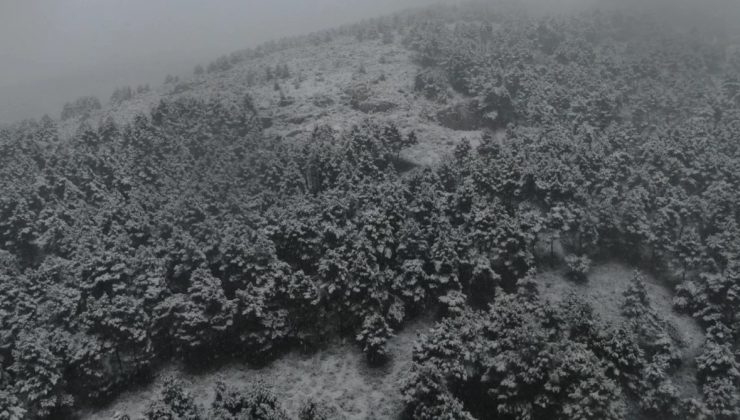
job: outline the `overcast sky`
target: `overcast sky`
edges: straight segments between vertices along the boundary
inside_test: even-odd
[[[439,2],[434,0],[0,0],[0,123],[49,113],[56,117],[64,102],[86,94],[95,94],[106,102],[115,86],[145,83],[160,84],[166,74],[189,74],[196,63],[206,63],[220,55],[252,46],[264,41],[284,36],[301,34],[414,6]]]

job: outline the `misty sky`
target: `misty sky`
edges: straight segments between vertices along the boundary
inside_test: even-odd
[[[195,64],[208,62],[220,55],[252,46],[264,41],[285,36],[301,34],[414,6],[439,2],[432,0],[0,0],[0,122],[8,122],[22,118],[39,116],[46,112],[57,117],[63,103],[82,95],[93,94],[105,102],[117,85],[160,84],[166,74],[190,74]]]
[[[168,73],[188,75],[197,63],[206,64],[220,55],[256,45],[267,40],[319,30],[411,7],[442,2],[458,2],[462,0],[0,0],[0,123],[48,114],[58,116],[63,103],[83,95],[94,95],[106,103],[116,86],[146,84],[159,85]],[[712,10],[725,16],[724,6],[740,4],[740,0],[518,0],[535,6],[532,10],[563,10],[566,6],[590,4],[659,4],[665,11],[682,3],[695,5],[696,12]],[[740,12],[730,14],[727,20],[740,22]]]

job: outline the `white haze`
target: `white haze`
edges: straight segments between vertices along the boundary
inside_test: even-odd
[[[197,63],[205,64],[220,55],[256,45],[267,40],[319,30],[412,7],[442,2],[458,3],[462,0],[0,0],[0,123],[45,114],[58,115],[63,103],[83,95],[94,95],[106,102],[116,86],[161,83],[166,74],[189,74]],[[552,12],[569,11],[587,6],[617,5],[650,3],[667,11],[690,7],[724,16],[730,21],[740,22],[740,14],[725,14],[727,6],[737,5],[737,0],[518,0],[532,6],[533,10]]]
[[[94,95],[106,102],[116,85],[160,84],[166,74],[189,74],[197,63],[205,64],[220,55],[253,46],[270,39],[306,33],[425,4],[433,4],[435,0],[0,0],[0,122],[8,122],[22,118],[37,117],[45,113],[57,116],[63,103],[82,95]]]

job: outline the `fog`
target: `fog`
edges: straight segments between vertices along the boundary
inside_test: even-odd
[[[56,117],[64,102],[82,95],[94,95],[106,102],[116,85],[160,84],[166,74],[189,74],[196,64],[208,62],[220,55],[256,45],[270,39],[305,33],[424,4],[433,4],[433,0],[137,0],[0,0],[0,123],[49,113]]]
[[[208,62],[220,55],[256,45],[270,39],[305,33],[416,6],[437,3],[441,0],[106,0],[0,0],[0,123],[31,117],[37,117],[45,113],[57,116],[63,103],[82,95],[94,95],[106,102],[116,85],[160,84],[166,74],[189,74],[196,64]],[[522,0],[540,10],[555,11],[596,4],[598,0]],[[694,1],[680,0],[651,0],[654,4],[673,9],[693,4],[705,11],[737,3],[733,0]],[[625,4],[623,0],[601,0],[601,4]],[[639,5],[644,1],[625,0]],[[740,13],[732,17],[740,22]]]

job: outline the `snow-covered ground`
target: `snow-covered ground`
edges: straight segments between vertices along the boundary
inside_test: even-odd
[[[404,133],[414,130],[419,140],[419,144],[403,152],[403,157],[418,165],[434,164],[465,137],[476,145],[482,132],[453,130],[439,124],[435,116],[448,105],[429,100],[414,90],[414,79],[420,67],[414,62],[411,52],[398,43],[385,44],[378,40],[359,42],[353,37],[338,37],[329,43],[291,48],[239,63],[230,70],[198,76],[181,77],[179,83],[155,87],[149,92],[139,94],[117,106],[106,105],[88,119],[93,124],[110,115],[119,123],[129,122],[139,113],[147,113],[161,98],[183,95],[240,99],[249,94],[253,98],[262,118],[269,118],[272,125],[265,130],[265,136],[300,140],[308,137],[317,125],[328,125],[341,132],[368,118],[395,123]],[[264,76],[267,68],[287,64],[290,71],[290,78],[268,81]],[[70,135],[76,131],[77,120],[62,122],[62,131]],[[352,104],[352,92],[361,92],[366,98],[359,107]],[[282,97],[289,99],[280,106]],[[276,90],[276,81],[281,90]]]
[[[541,295],[550,302],[559,302],[573,294],[591,305],[600,318],[614,325],[626,319],[621,312],[625,292],[629,286],[634,273],[633,268],[617,261],[595,266],[589,273],[587,282],[579,283],[566,279],[562,271],[546,271],[536,277]],[[690,316],[679,314],[673,310],[673,293],[664,283],[647,273],[642,272],[645,280],[645,287],[651,306],[667,325],[673,339],[683,355],[683,364],[674,377],[675,383],[680,386],[685,395],[696,395],[696,378],[694,373],[695,365],[694,359],[700,351],[705,339],[703,331],[699,324]]]
[[[432,323],[430,319],[421,319],[408,323],[389,343],[390,362],[379,368],[369,367],[361,350],[355,343],[338,341],[312,354],[293,352],[286,354],[264,367],[257,368],[244,363],[234,362],[197,373],[187,371],[182,365],[176,364],[167,365],[158,370],[153,381],[144,387],[135,388],[123,393],[109,406],[101,408],[88,408],[79,414],[82,419],[111,419],[116,413],[127,414],[132,420],[141,418],[150,401],[158,397],[165,379],[174,376],[185,381],[187,388],[201,405],[207,408],[214,396],[215,384],[220,381],[238,388],[259,381],[271,387],[278,397],[283,407],[292,417],[296,417],[302,403],[308,398],[333,404],[343,418],[349,420],[382,419],[397,418],[403,408],[400,389],[411,363],[412,349],[418,335],[430,327]]]

